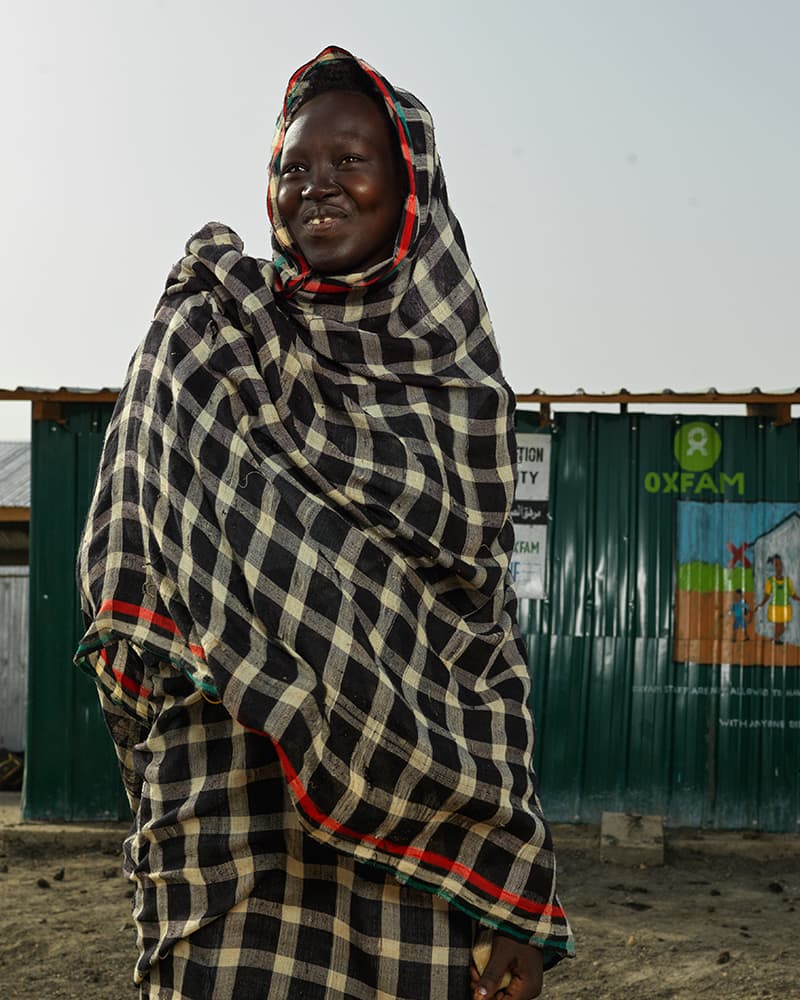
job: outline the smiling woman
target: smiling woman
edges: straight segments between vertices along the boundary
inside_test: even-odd
[[[293,239],[309,266],[323,274],[347,274],[364,271],[392,256],[406,191],[397,166],[399,146],[389,130],[389,120],[370,98],[361,93],[334,91],[315,97],[298,111],[287,131],[281,155],[277,207]]]
[[[271,262],[248,257],[231,229],[211,223],[195,236],[170,276],[152,328],[134,357],[110,426],[78,562],[87,632],[75,659],[95,677],[135,815],[125,849],[140,950],[135,976],[143,997],[164,1000],[343,1000],[354,997],[411,1000],[496,995],[523,1000],[539,995],[544,967],[573,951],[569,927],[556,895],[555,860],[536,792],[528,673],[509,573],[514,482],[513,397],[501,373],[488,314],[447,198],[427,109],[349,53],[331,47],[291,79],[274,139],[268,195],[274,255]],[[470,950],[479,925],[496,930],[485,972],[470,966]]]

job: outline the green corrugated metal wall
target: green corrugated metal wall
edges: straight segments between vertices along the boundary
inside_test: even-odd
[[[800,440],[796,423],[778,428],[759,418],[572,413],[556,415],[553,433],[546,600],[521,602],[521,625],[529,643],[538,731],[537,759],[546,811],[554,820],[597,821],[603,809],[663,813],[671,824],[794,831],[800,815],[800,697],[800,667],[753,667],[673,662],[676,499],[691,496],[698,477],[676,493],[674,435],[683,423],[700,418],[717,427],[724,446],[713,474],[742,475],[743,492],[724,497],[705,494],[702,499],[800,501]],[[128,813],[91,682],[70,664],[81,628],[73,578],[74,555],[111,406],[64,404],[65,421],[34,423],[31,580],[31,655],[24,811],[27,818],[122,818]],[[786,723],[785,728],[726,728],[719,720],[733,711],[758,724],[767,714]],[[519,430],[539,432],[538,416],[520,411]]]
[[[537,761],[546,813],[557,820],[596,822],[603,810],[662,813],[670,824],[794,831],[800,818],[800,667],[673,662],[676,499],[731,501],[800,501],[800,439],[796,422],[779,428],[760,418],[570,413],[558,415],[553,425],[547,599],[521,602],[521,627],[528,636],[538,731]],[[700,419],[715,427],[723,443],[719,461],[703,484],[698,474],[680,479],[672,442],[681,424]],[[528,413],[519,414],[518,430],[539,431],[538,420]],[[733,712],[738,728],[724,724]]]
[[[70,663],[82,631],[75,581],[75,555],[92,488],[106,426],[113,408],[109,405],[61,404],[62,419],[34,421],[32,430],[31,546],[30,563],[30,643],[25,778],[23,794],[23,816],[27,819],[45,820],[120,819],[130,815],[122,790],[116,760],[100,711],[94,685]]]

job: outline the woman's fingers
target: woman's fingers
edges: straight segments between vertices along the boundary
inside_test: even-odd
[[[483,971],[479,973],[477,968],[473,968],[472,979],[473,997],[477,1000],[499,996],[512,1000],[531,1000],[541,994],[543,971],[543,957],[541,949],[531,946],[496,933],[492,940],[490,957]]]

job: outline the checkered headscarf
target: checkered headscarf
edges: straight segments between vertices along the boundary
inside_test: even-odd
[[[226,227],[211,223],[189,241],[186,255],[172,271],[150,331],[132,362],[109,429],[78,562],[84,610],[91,623],[77,656],[108,693],[146,723],[157,711],[147,677],[152,655],[187,673],[208,698],[220,698],[234,719],[274,742],[298,814],[309,833],[360,860],[386,867],[401,881],[435,892],[490,925],[563,954],[572,949],[568,925],[555,893],[555,863],[535,792],[528,674],[508,572],[513,535],[509,514],[515,481],[512,394],[502,377],[489,319],[457,221],[449,209],[429,114],[419,102],[358,62],[384,95],[412,179],[393,259],[357,277],[321,278],[308,270],[274,208],[274,193],[284,129],[282,114],[276,132],[270,192],[276,260],[268,263],[244,255],[240,239]],[[354,57],[331,48],[292,78],[286,104],[317,60]]]

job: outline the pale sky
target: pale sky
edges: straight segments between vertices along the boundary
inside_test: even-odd
[[[507,377],[517,391],[617,390],[791,388],[800,384],[800,261],[800,0],[406,0],[402,3],[213,0],[5,0],[0,6],[4,52],[0,61],[2,142],[2,322],[0,326],[0,387],[116,386],[147,327],[167,274],[189,235],[213,218],[233,226],[255,257],[270,253],[264,200],[269,139],[290,72],[328,44],[339,44],[369,61],[396,85],[414,91],[432,110],[448,187],[491,311]],[[0,440],[28,437],[29,404],[0,403]]]

